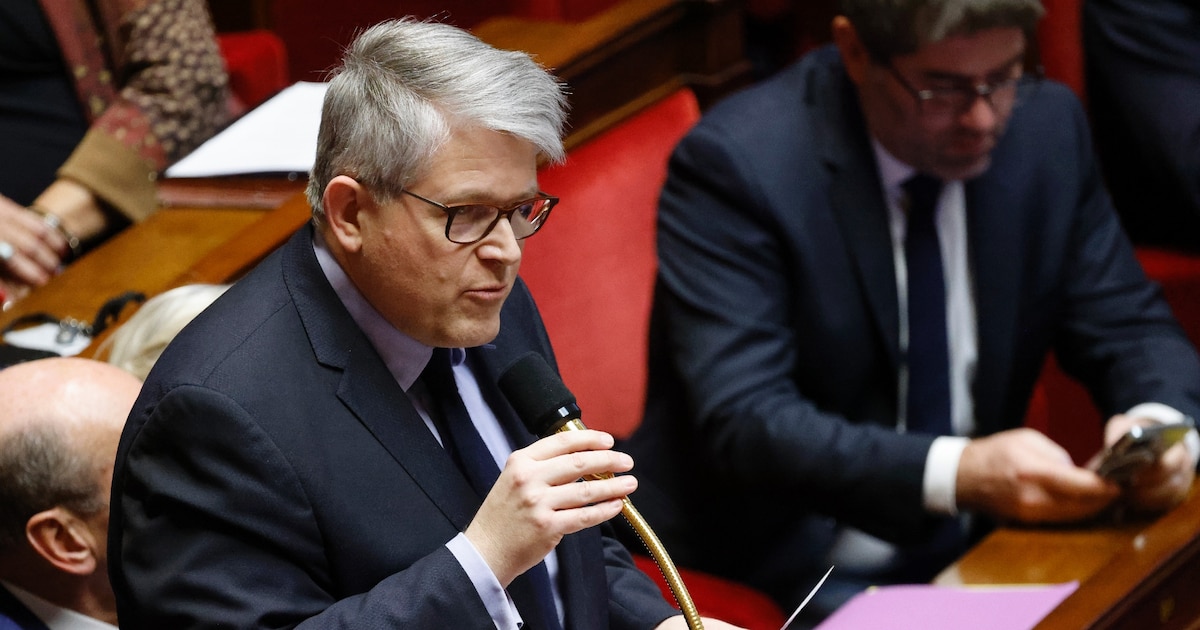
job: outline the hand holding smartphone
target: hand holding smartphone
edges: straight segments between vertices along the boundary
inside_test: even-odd
[[[1113,444],[1104,451],[1093,469],[1099,475],[1118,483],[1127,483],[1139,471],[1151,465],[1167,450],[1181,441],[1195,425],[1193,419],[1185,416],[1182,422],[1171,424],[1162,424],[1147,426],[1134,426]]]

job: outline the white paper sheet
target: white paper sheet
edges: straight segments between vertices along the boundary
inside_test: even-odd
[[[308,173],[314,161],[322,103],[328,83],[298,82],[288,87],[223,130],[166,170],[166,177],[185,178],[210,177],[249,174],[289,173]]]

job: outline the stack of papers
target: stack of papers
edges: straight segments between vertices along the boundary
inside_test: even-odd
[[[165,176],[172,178],[199,178],[220,176],[307,173],[311,170],[315,157],[317,138],[323,100],[328,83],[299,82],[290,86],[239,119],[166,170]]]
[[[1078,582],[1048,585],[984,586],[949,587],[928,585],[901,585],[872,588],[852,598],[818,626],[817,630],[881,629],[898,630],[960,630],[966,628],[974,630],[1030,630],[1077,588]]]

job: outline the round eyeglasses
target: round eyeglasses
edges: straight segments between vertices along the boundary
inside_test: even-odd
[[[890,61],[885,64],[887,69],[902,87],[914,97],[922,114],[929,116],[952,116],[961,114],[969,110],[978,98],[983,98],[993,110],[999,112],[1018,105],[1026,100],[1035,92],[1041,81],[1041,72],[1023,73],[1021,66],[1016,65],[1010,75],[998,80],[979,83],[972,83],[964,79],[955,85],[941,86],[917,90]]]
[[[426,198],[402,188],[401,192],[440,209],[447,214],[445,237],[456,244],[473,244],[485,238],[495,227],[502,217],[509,221],[514,237],[518,240],[525,239],[537,232],[546,222],[552,209],[558,202],[558,198],[540,192],[533,198],[518,202],[506,208],[485,204],[468,204],[449,206]]]

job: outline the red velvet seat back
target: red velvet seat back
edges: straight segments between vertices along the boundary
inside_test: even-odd
[[[538,179],[543,190],[562,199],[543,231],[526,242],[520,274],[529,285],[548,330],[564,380],[578,399],[586,425],[626,437],[640,421],[645,393],[648,322],[656,266],[655,223],[658,194],[665,179],[668,156],[678,141],[700,117],[696,97],[684,88],[571,151],[567,163],[543,170]],[[785,618],[773,601],[754,589],[714,576],[681,568],[681,574],[699,612],[754,630],[776,630]],[[655,579],[669,602],[672,597],[659,571],[647,556],[634,555],[639,567]]]
[[[1041,61],[1047,77],[1066,83],[1081,100],[1085,98],[1084,69],[1081,26],[1081,10],[1082,0],[1043,0],[1045,15],[1038,28],[1037,43]]]
[[[640,422],[645,389],[647,334],[651,295],[656,267],[655,215],[659,190],[665,179],[667,158],[676,143],[700,116],[697,101],[691,92],[683,89],[570,152],[567,163],[543,170],[538,181],[544,191],[562,198],[543,231],[527,241],[520,274],[529,285],[551,337],[564,380],[580,402],[586,424],[626,437]]]
[[[271,31],[263,29],[247,31],[221,33],[217,35],[218,44],[229,75],[231,93],[236,102],[232,107],[235,116],[253,108],[291,83],[288,74],[287,52],[282,40]]]

